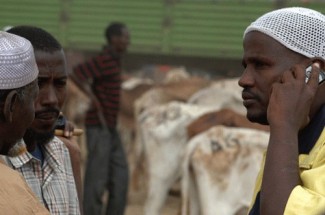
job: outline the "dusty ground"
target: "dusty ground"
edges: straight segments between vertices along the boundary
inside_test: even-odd
[[[139,177],[140,182],[139,183],[140,189],[137,191],[130,186],[129,189],[128,200],[128,204],[125,213],[125,215],[144,215],[144,205],[146,197],[146,192],[144,188],[146,182],[145,181],[146,179],[142,176],[143,177]],[[173,186],[172,190],[168,196],[165,204],[162,210],[162,211],[161,215],[179,215],[180,213],[181,204],[180,191],[180,187],[179,183],[177,183]],[[78,142],[82,142],[81,146],[82,156],[82,164],[81,168],[82,172],[82,175],[84,175],[84,170],[86,158],[86,147],[84,144],[85,140],[84,142],[83,138],[78,140],[80,141]],[[106,196],[105,195],[104,199],[108,197]]]
[[[133,194],[129,199],[129,203],[127,208],[126,211],[125,215],[143,215],[143,208],[144,204],[145,196],[143,193],[136,193],[138,194]],[[160,215],[178,215],[180,211],[180,197],[169,195],[165,206],[162,211],[162,214]]]

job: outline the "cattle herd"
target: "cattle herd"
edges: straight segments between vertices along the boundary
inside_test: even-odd
[[[191,75],[183,68],[173,68],[157,81],[151,78],[135,76],[124,77],[121,94],[121,104],[118,127],[128,158],[130,170],[130,189],[145,189],[147,193],[143,211],[145,215],[159,215],[165,203],[168,193],[177,181],[180,185],[181,206],[180,215],[237,215],[246,213],[252,198],[255,180],[268,142],[269,135],[267,127],[251,123],[245,119],[245,109],[242,104],[241,89],[237,83],[239,78],[218,78],[214,79]],[[64,112],[70,120],[76,123],[78,127],[83,127],[83,115],[90,101],[70,83],[69,87],[70,91]],[[145,184],[140,184],[140,178],[145,178]]]

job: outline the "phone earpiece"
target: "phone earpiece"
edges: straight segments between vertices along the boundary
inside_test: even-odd
[[[307,83],[310,77],[310,76],[312,69],[312,65],[311,65],[307,67],[305,71],[305,77],[306,75],[305,82]],[[323,82],[325,79],[325,73],[323,69],[320,69],[319,78],[319,83]],[[320,64],[319,64],[316,66],[320,68]],[[318,63],[317,61],[315,64]]]
[[[308,66],[305,71],[305,82],[307,83],[310,77],[310,74],[312,70],[312,66]]]

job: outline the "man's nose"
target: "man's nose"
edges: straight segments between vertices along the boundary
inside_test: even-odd
[[[54,86],[50,86],[46,88],[45,93],[44,91],[41,99],[42,106],[43,105],[51,106],[56,105],[58,104],[58,100],[55,88]]]

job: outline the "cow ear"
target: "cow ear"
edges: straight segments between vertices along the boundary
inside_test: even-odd
[[[18,95],[16,90],[12,90],[7,96],[5,100],[4,106],[3,108],[3,112],[5,121],[11,123],[12,121],[14,111],[16,106],[17,98]]]

